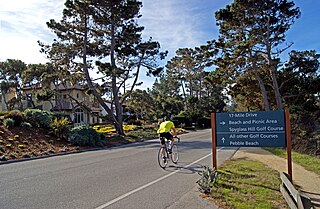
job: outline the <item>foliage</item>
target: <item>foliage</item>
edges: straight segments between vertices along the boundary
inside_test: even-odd
[[[88,0],[73,1],[67,0],[61,21],[50,20],[47,25],[58,37],[51,46],[43,46],[42,49],[49,57],[49,58],[67,67],[61,71],[69,70],[72,75],[76,74],[83,75],[81,80],[85,80],[89,89],[100,104],[107,112],[115,126],[118,133],[124,135],[122,127],[123,119],[122,105],[135,87],[139,85],[138,78],[141,68],[144,67],[148,70],[146,75],[156,74],[162,69],[158,67],[158,61],[165,58],[167,52],[160,52],[160,44],[151,38],[143,42],[141,33],[144,28],[138,25],[139,11],[142,6],[142,2],[135,0],[106,1],[98,0],[96,1]],[[101,91],[97,91],[90,74],[90,69],[96,67],[98,73],[102,75],[102,79]],[[120,93],[119,89],[124,86],[128,78],[133,80],[130,90],[120,97]],[[103,94],[109,95],[114,105],[114,112],[104,103]],[[100,58],[95,63],[87,62],[87,59],[96,58]],[[69,66],[74,64],[74,68]]]
[[[106,142],[106,139],[104,135],[97,132],[92,128],[91,128],[84,126],[80,126],[72,128],[68,134],[68,141],[74,145],[83,146],[105,146]]]
[[[62,138],[66,137],[69,130],[69,126],[70,122],[67,117],[64,117],[60,118],[54,118],[52,122],[51,123],[51,127],[54,131],[56,135],[60,138]]]
[[[99,126],[101,125],[94,125],[96,126],[91,127],[99,133],[112,133],[116,132],[116,130],[113,126],[109,125]],[[135,130],[137,126],[135,125],[123,125],[124,132],[125,131],[131,131]]]
[[[161,78],[154,83],[151,91],[150,92],[151,97],[153,101],[155,112],[156,110],[156,118],[162,118],[166,116],[172,116],[178,114],[183,108],[183,100],[181,96],[179,94],[179,84],[173,79],[168,77],[162,76]]]
[[[178,82],[182,89],[184,101],[186,101],[187,97],[197,97],[200,101],[202,98],[202,96],[205,91],[210,91],[210,89],[206,89],[206,86],[202,84],[206,73],[204,71],[205,67],[210,67],[213,63],[213,57],[217,52],[214,46],[214,41],[208,41],[206,45],[203,45],[199,47],[191,48],[181,48],[176,51],[176,55],[169,61],[166,66],[167,70],[167,74],[169,78]],[[187,108],[189,106],[184,106]]]
[[[180,115],[177,115],[172,118],[172,122],[174,123],[176,127],[181,127],[190,126],[189,121],[189,119],[184,115],[184,111],[182,111],[178,114]]]
[[[156,110],[154,103],[154,101],[151,96],[146,90],[143,90],[135,89],[128,98],[126,104],[126,109],[130,114],[130,116],[127,116],[127,120],[126,121],[131,124],[133,120],[138,120],[140,119],[152,121],[155,118]]]
[[[202,177],[197,181],[197,183],[199,187],[199,191],[203,193],[208,194],[210,193],[215,182],[218,176],[218,174],[216,170],[214,169],[212,169],[208,166],[204,166],[203,170],[200,173],[199,171],[199,175]]]
[[[22,122],[20,126],[25,129],[27,129],[32,128],[32,125],[30,123],[26,122]]]
[[[1,84],[0,89],[3,96],[3,101],[6,106],[7,110],[13,110],[17,105],[18,109],[22,110],[22,75],[23,73],[26,69],[26,64],[20,60],[10,59],[9,59],[4,62],[0,62],[0,80]],[[14,88],[16,97],[9,102],[4,95],[9,92],[13,90]]]
[[[37,109],[26,109],[24,112],[26,122],[29,122],[32,126],[36,127],[49,128],[51,124],[52,118],[52,113],[48,112],[49,111],[44,111]]]
[[[211,118],[207,117],[198,117],[196,121],[197,126],[200,128],[211,128]]]
[[[72,123],[72,120],[69,114],[61,112],[53,112],[53,116],[51,117],[59,119],[66,118],[68,119],[69,123]]]
[[[3,123],[6,127],[11,128],[13,128],[15,123],[15,121],[11,118],[7,118],[5,119],[4,119]]]
[[[137,126],[133,125],[123,125],[124,132],[125,131],[131,131],[135,130]]]
[[[14,121],[14,126],[18,126],[16,127],[20,126],[23,121],[23,114],[18,110],[11,110],[13,111],[9,111],[4,117],[5,118],[12,118]]]
[[[7,112],[5,111],[1,111],[0,109],[0,116],[3,116],[7,114]]]
[[[293,50],[289,54],[289,59],[282,68],[279,73],[280,82],[281,84],[280,89],[284,99],[286,105],[293,110],[290,112],[298,112],[303,111],[314,112],[320,109],[320,105],[316,103],[319,101],[320,87],[320,73],[319,69],[320,63],[320,54],[314,50],[298,51]]]
[[[94,125],[96,126],[91,127],[99,133],[112,133],[116,132],[116,130],[113,126],[109,125],[104,126]]]
[[[48,101],[55,95],[55,91],[47,88],[43,88],[41,92],[40,92],[36,95],[37,101]]]
[[[133,137],[143,139],[153,139],[158,138],[158,134],[156,133],[156,129],[154,127],[144,128],[141,129],[141,126],[140,129],[131,131],[128,132],[127,136],[129,137]]]
[[[235,83],[235,78],[240,77],[248,78],[254,77],[260,90],[261,95],[263,99],[263,109],[268,110],[270,109],[269,99],[272,94],[267,92],[273,91],[278,110],[283,108],[282,99],[278,84],[278,77],[277,68],[280,62],[280,54],[293,44],[284,45],[286,33],[290,28],[294,21],[300,17],[300,12],[298,7],[291,1],[279,1],[267,0],[263,1],[257,0],[243,0],[241,1],[236,1],[215,13],[220,34],[219,38],[215,45],[220,51],[220,56],[215,63],[219,69],[224,71],[229,82]]]
[[[59,78],[59,73],[53,63],[48,63],[44,64],[30,64],[28,65],[26,70],[22,73],[23,83],[27,86],[29,86],[42,84],[42,86],[46,86],[45,85],[55,81]],[[48,91],[47,89],[43,89],[44,91]],[[40,96],[39,99],[40,99],[44,98]]]

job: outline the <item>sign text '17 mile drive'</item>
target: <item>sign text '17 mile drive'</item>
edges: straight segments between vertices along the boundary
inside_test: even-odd
[[[216,134],[217,146],[234,147],[286,147],[285,116],[284,111],[280,110],[275,111],[244,112],[216,113]]]

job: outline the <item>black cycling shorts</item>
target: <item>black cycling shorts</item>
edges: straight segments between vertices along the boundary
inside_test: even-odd
[[[172,140],[173,139],[173,135],[171,133],[167,132],[163,133],[160,133],[160,138],[162,146],[164,143],[165,145],[165,140],[162,138],[166,138],[168,140]]]

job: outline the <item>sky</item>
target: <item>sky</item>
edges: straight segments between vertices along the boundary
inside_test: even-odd
[[[218,28],[215,23],[214,13],[220,9],[233,2],[233,0],[142,0],[143,6],[140,12],[142,16],[139,21],[140,25],[144,26],[143,36],[146,40],[150,37],[159,42],[162,50],[168,50],[169,53],[166,60],[170,60],[171,57],[175,55],[175,51],[180,48],[194,48],[218,37]],[[50,19],[54,19],[58,21],[61,19],[65,0],[0,0],[0,61],[4,61],[8,59],[17,59],[21,60],[27,64],[46,63],[47,61],[44,55],[39,52],[38,40],[45,43],[51,44],[56,35],[45,25]],[[294,24],[287,33],[287,41],[295,43],[289,50],[284,52],[285,55],[293,49],[298,50],[315,50],[320,53],[320,0],[293,0],[296,5],[300,8],[301,16]],[[139,80],[144,82],[142,88],[150,88],[154,82],[154,78],[145,77],[143,73]]]

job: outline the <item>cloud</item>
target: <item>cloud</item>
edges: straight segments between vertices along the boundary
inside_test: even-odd
[[[143,6],[141,10],[142,18],[138,22],[146,28],[143,33],[145,38],[151,36],[155,40],[159,41],[163,49],[169,50],[169,55],[174,55],[175,51],[180,48],[193,47],[205,44],[207,40],[213,39],[214,38],[209,36],[214,34],[214,30],[213,11],[210,7],[204,8],[205,3],[198,4],[197,1],[174,0],[176,1],[168,0],[157,1],[151,0],[143,0]],[[208,14],[211,18],[212,24],[209,23],[205,29],[203,27],[203,22],[208,23],[210,19],[208,21]]]
[[[0,55],[0,61],[3,61],[7,59],[19,59],[27,63],[43,63],[47,61],[44,57],[44,55],[39,52],[40,48],[38,45],[37,41],[51,42],[54,36],[52,32],[46,27],[46,22],[52,19],[60,18],[63,7],[63,1],[59,0],[44,1],[40,0],[30,0],[26,1],[14,0],[0,0],[0,42],[1,46]]]

